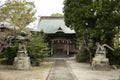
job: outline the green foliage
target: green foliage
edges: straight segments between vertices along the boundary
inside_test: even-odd
[[[63,14],[58,13],[55,13],[51,14],[51,16],[63,16]]]
[[[17,45],[13,47],[9,47],[3,50],[2,54],[0,55],[1,63],[4,64],[12,65],[14,60],[14,56],[15,58],[17,53],[18,47]]]
[[[27,52],[30,57],[31,61],[32,64],[35,65],[39,65],[40,63],[40,62],[44,61],[44,58],[48,56],[48,52],[49,48],[48,49],[48,44],[44,42],[46,41],[44,41],[45,35],[44,34],[40,32],[38,33],[39,32],[36,32],[32,33],[32,34],[29,38],[29,40],[26,45],[27,49]],[[1,55],[0,53],[0,60],[2,64],[13,64],[14,59],[16,55],[17,54],[19,41],[15,40],[13,41],[12,42],[12,43],[10,47],[4,49],[2,53]]]
[[[15,26],[19,27],[20,30],[24,29],[26,26],[27,25],[35,20],[35,16],[34,18],[35,12],[36,12],[34,8],[35,8],[35,6],[33,2],[28,2],[25,0],[7,0],[5,4],[1,7],[0,8],[0,15],[1,13],[0,18],[1,16],[0,21],[6,21],[10,23],[15,25]]]
[[[115,35],[119,33],[119,32],[120,31],[115,29],[119,29],[120,23],[120,0],[65,0],[64,3],[64,12],[65,22],[67,26],[74,29],[75,30],[78,37],[80,39],[84,40],[84,42],[89,49],[93,48],[89,46],[90,41],[92,40],[92,46],[94,46],[96,42],[105,43],[112,47],[113,47],[114,43],[114,39]],[[115,59],[116,55],[109,51],[108,57],[109,57],[112,62],[114,57]]]
[[[107,56],[109,57],[110,61],[110,63],[116,65],[114,64],[119,65],[120,65],[120,48],[116,48],[118,49],[115,49],[114,53],[108,53]]]
[[[6,3],[4,5],[0,6],[0,21],[5,21],[10,23],[11,25],[16,27],[16,26],[20,28],[17,30],[15,30],[15,29],[10,32],[11,36],[13,32],[16,33],[20,33],[18,32],[22,30],[29,31],[29,29],[25,27],[36,19],[34,16],[36,11],[35,12],[35,8],[34,10],[35,6],[33,2],[28,2],[25,0],[6,0]],[[3,63],[8,64],[12,64],[15,56],[16,56],[17,52],[18,45],[18,41],[16,40],[12,40],[12,44],[6,49],[4,49],[4,50],[0,57],[3,58],[0,60],[4,62]],[[4,61],[3,60],[3,59],[7,59]],[[16,36],[16,35],[17,34],[13,35]]]
[[[90,59],[89,54],[84,45],[83,44],[79,52],[76,56],[76,61],[79,62],[91,62],[89,61]]]
[[[44,40],[45,35],[43,33],[35,32],[33,33],[32,34],[30,38],[30,42],[29,40],[27,48],[28,52],[28,53],[31,59],[32,64],[38,65],[40,62],[44,61],[44,58],[48,56],[48,50],[49,50],[47,42],[46,44]]]
[[[113,45],[112,43],[114,36],[116,33],[114,29],[116,29],[114,28],[120,25],[120,8],[119,10],[120,5],[120,1],[118,0],[93,0],[95,1],[91,0],[65,0],[64,3],[65,7],[64,5],[64,11],[65,21],[67,26],[70,27],[74,28],[76,32],[79,37],[85,37],[85,39],[92,39],[94,43],[100,41],[98,42],[106,43],[111,46],[112,45]]]

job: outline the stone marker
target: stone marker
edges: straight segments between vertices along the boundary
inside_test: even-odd
[[[26,46],[23,44],[19,44],[18,52],[16,57],[14,59],[14,68],[17,69],[22,70],[26,70],[30,69],[31,65],[30,61],[30,57],[28,57],[27,50],[26,51]]]

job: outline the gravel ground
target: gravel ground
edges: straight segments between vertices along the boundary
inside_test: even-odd
[[[10,67],[12,66],[4,66],[0,65],[0,80],[46,80],[46,76],[47,77],[53,63],[51,62],[46,62],[42,63],[39,67],[33,67],[29,70],[14,70]]]
[[[90,69],[90,65],[85,63],[77,63],[74,61],[67,61],[67,62],[69,65],[72,72],[76,77],[78,80],[118,80],[119,78],[120,73],[120,69],[107,71],[94,71]]]
[[[33,67],[29,70],[14,70],[10,67],[12,66],[4,66],[0,65],[0,80],[46,80],[46,79],[48,75],[50,70],[51,70],[51,65],[52,67],[53,62],[46,62],[44,63],[40,65],[42,66],[37,67]],[[66,64],[67,64],[69,69],[74,76],[79,80],[118,80],[120,73],[120,69],[107,71],[94,71],[90,69],[90,65],[85,63],[76,63],[76,62],[72,60],[68,60]],[[63,70],[59,70],[59,72],[61,71]],[[60,68],[59,65],[58,68]],[[59,77],[61,77],[60,75]]]

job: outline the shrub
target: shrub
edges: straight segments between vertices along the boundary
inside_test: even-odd
[[[16,57],[17,51],[17,46],[13,46],[15,47],[9,47],[3,50],[3,51],[0,57],[1,59],[1,63],[4,64],[12,65],[14,60],[15,55]]]
[[[29,55],[31,59],[31,63],[34,65],[39,65],[40,63],[40,62],[44,61],[44,58],[48,56],[48,49],[49,51],[48,44],[44,42],[46,41],[44,40],[45,36],[43,33],[39,32],[35,32],[31,34],[33,35],[30,37],[30,41],[28,43],[27,50]]]
[[[120,65],[120,48],[117,48],[113,51],[115,52],[109,52],[107,55],[109,58],[111,64],[114,65]]]
[[[80,49],[78,54],[76,56],[76,61],[79,62],[90,62],[90,59],[89,54],[84,45],[82,45],[81,49]]]

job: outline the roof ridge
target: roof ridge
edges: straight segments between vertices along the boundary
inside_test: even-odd
[[[40,16],[40,19],[64,19],[64,16]]]

